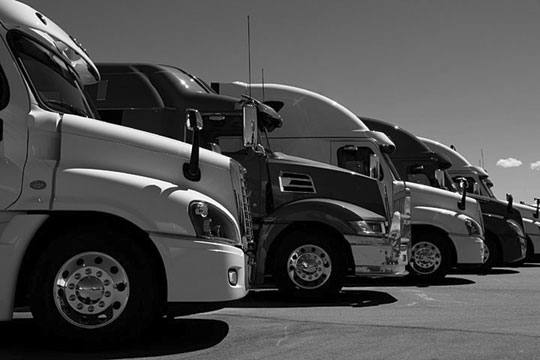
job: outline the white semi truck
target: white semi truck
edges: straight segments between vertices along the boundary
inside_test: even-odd
[[[369,129],[356,115],[335,101],[317,93],[296,87],[278,84],[250,84],[237,82],[213,84],[214,89],[220,94],[232,96],[240,96],[251,90],[252,96],[268,103],[280,104],[281,108],[279,112],[284,121],[283,126],[269,134],[274,151],[281,151],[349,169],[362,174],[369,172],[369,158],[375,156],[381,160],[382,172],[377,176],[384,184],[390,197],[396,187],[405,184],[400,178],[388,154],[383,151],[376,140],[383,134]],[[410,274],[425,280],[435,280],[443,278],[451,267],[478,267],[483,264],[484,242],[484,234],[481,210],[476,200],[462,197],[457,194],[411,182],[405,183],[411,192],[412,246],[410,260]]]
[[[187,304],[230,301],[244,297],[249,289],[248,279],[249,257],[246,253],[251,234],[250,216],[242,167],[235,161],[222,155],[178,141],[96,120],[94,110],[82,91],[83,86],[100,80],[97,69],[81,46],[46,16],[22,3],[10,0],[0,0],[0,7],[0,265],[0,322],[12,319],[14,310],[29,306],[38,326],[46,336],[55,338],[56,343],[67,343],[103,345],[139,336],[164,314],[181,311]],[[183,163],[200,176],[189,180],[182,171]],[[196,127],[197,111],[189,112],[190,123]]]
[[[473,165],[461,154],[456,150],[438,141],[425,138],[419,138],[432,150],[448,156],[452,163],[452,165],[447,171],[453,179],[463,177],[467,179],[469,187],[468,191],[480,197],[484,197],[487,199],[497,199],[491,189],[493,183],[489,178],[489,174],[484,168]],[[529,205],[514,202],[508,203],[508,196],[506,202],[511,209],[513,207],[521,213],[523,228],[527,239],[526,250],[526,260],[531,260],[540,254],[540,222],[537,208]],[[518,226],[512,225],[516,228]]]

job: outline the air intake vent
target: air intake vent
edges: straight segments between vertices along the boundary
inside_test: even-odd
[[[315,187],[313,181],[309,175],[296,173],[285,172],[280,174],[279,178],[280,188],[282,192],[288,192],[311,193],[316,193]]]

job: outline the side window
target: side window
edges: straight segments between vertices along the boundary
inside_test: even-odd
[[[408,173],[407,176],[407,180],[411,182],[417,183],[425,185],[430,186],[432,185],[430,180],[427,175],[423,173],[419,173],[415,174]]]
[[[0,110],[4,109],[7,105],[8,105],[10,92],[9,91],[9,85],[3,69],[0,66]]]
[[[470,193],[475,194],[479,194],[478,187],[479,186],[475,186],[476,182],[474,178],[472,177],[465,177],[465,178],[467,181],[467,192]],[[458,179],[462,177],[458,176],[457,176],[453,178],[453,180],[459,190],[459,181]]]
[[[338,166],[361,174],[363,175],[370,176],[370,155],[374,154],[369,148],[350,145],[340,147],[337,151]]]

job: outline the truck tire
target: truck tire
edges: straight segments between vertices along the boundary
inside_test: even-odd
[[[417,280],[424,281],[434,281],[443,279],[449,271],[450,263],[450,253],[447,241],[440,235],[436,233],[417,232],[412,235],[412,240],[411,257],[408,268],[411,277]]]
[[[95,229],[69,231],[55,239],[43,253],[36,264],[30,297],[30,307],[37,324],[44,336],[53,339],[60,346],[68,345],[79,346],[83,344],[99,348],[113,346],[132,340],[142,335],[159,317],[162,306],[156,275],[148,256],[135,240],[121,233]]]
[[[494,266],[498,263],[499,259],[499,248],[493,235],[486,234],[484,241],[484,263],[480,266],[479,271],[481,273],[488,273],[491,269]]]
[[[284,236],[274,260],[273,276],[279,289],[287,295],[298,298],[326,298],[336,296],[343,286],[346,273],[345,258],[337,245],[339,240],[334,236],[313,231],[296,230]]]

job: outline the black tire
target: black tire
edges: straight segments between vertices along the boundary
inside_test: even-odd
[[[76,347],[82,344],[91,345],[95,348],[115,346],[138,338],[159,318],[162,305],[156,274],[146,253],[137,243],[136,239],[129,238],[121,233],[92,228],[70,231],[56,238],[43,253],[36,265],[31,289],[30,300],[31,311],[42,334],[60,346],[66,345]]]
[[[337,295],[343,286],[346,273],[345,257],[337,244],[341,239],[323,232],[319,233],[311,230],[296,230],[287,234],[280,243],[280,247],[276,250],[273,269],[273,276],[277,285],[280,290],[290,296],[298,298],[328,298]],[[304,267],[299,267],[298,260],[304,260]]]
[[[479,272],[484,274],[489,272],[492,268],[499,263],[500,252],[496,240],[492,234],[486,234],[484,241],[484,260],[483,264],[479,268]]]
[[[449,270],[451,261],[450,257],[451,255],[447,239],[437,233],[419,232],[415,232],[412,236],[411,258],[407,268],[412,278],[422,281],[434,281],[443,279],[447,274]]]

